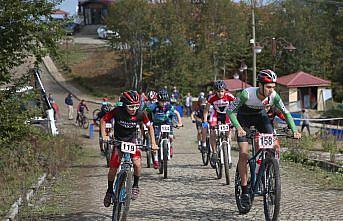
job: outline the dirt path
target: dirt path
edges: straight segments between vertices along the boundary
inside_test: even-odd
[[[201,166],[201,159],[195,143],[195,128],[188,118],[184,120],[185,127],[176,131],[175,153],[173,158],[170,162],[169,179],[163,180],[156,170],[144,168],[140,184],[141,192],[140,198],[131,204],[129,220],[260,220],[264,220],[262,199],[257,199],[254,203],[254,207],[248,215],[239,215],[235,203],[233,185],[228,186],[224,185],[224,180],[215,180],[215,171],[207,167]],[[82,139],[83,147],[89,150],[87,164],[75,165],[71,170],[71,174],[68,181],[72,185],[67,193],[52,194],[47,192],[47,199],[58,202],[64,209],[58,212],[47,214],[38,218],[42,220],[110,220],[111,208],[104,208],[102,201],[107,185],[107,170],[104,166],[104,160],[97,151],[97,136],[93,139],[86,138],[87,132],[73,126],[73,121],[67,121],[66,108],[63,104],[66,92],[57,85],[48,74],[43,74],[42,78],[47,88],[47,92],[52,92],[61,109],[61,119],[58,124],[62,127],[63,133],[74,133]],[[323,190],[321,186],[290,168],[282,165],[281,169],[282,177],[282,196],[280,220],[343,220],[343,199],[341,191],[333,190]],[[90,105],[91,109],[96,108],[94,105]],[[234,157],[234,164],[238,158]]]

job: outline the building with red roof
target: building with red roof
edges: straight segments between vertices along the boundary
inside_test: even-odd
[[[55,19],[66,19],[68,17],[69,13],[63,10],[58,9],[58,10],[53,11],[51,16]]]
[[[83,16],[85,26],[86,25],[97,25],[102,24],[104,23],[103,19],[108,15],[108,8],[110,4],[115,2],[115,0],[79,0],[79,14]]]
[[[246,82],[243,81],[239,79],[227,79],[225,80],[224,80],[230,92],[234,92],[241,91],[246,88],[251,87],[251,85]]]
[[[277,82],[279,86],[279,90],[278,91],[282,97],[284,102],[289,106],[290,111],[299,111],[303,108],[308,109],[314,109],[320,111],[325,110],[325,101],[332,97],[331,86],[331,81],[325,80],[308,73],[302,71],[298,71],[298,72],[277,78]]]

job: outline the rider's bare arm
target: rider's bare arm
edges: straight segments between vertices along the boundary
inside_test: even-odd
[[[180,115],[178,111],[176,110],[174,110],[174,114],[177,116],[178,120],[178,126],[182,126],[182,120]]]
[[[202,121],[205,122],[207,121],[208,114],[210,106],[210,105],[211,104],[207,103],[204,110],[203,117]]]

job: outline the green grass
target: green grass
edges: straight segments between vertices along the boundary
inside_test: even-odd
[[[72,190],[75,189],[75,178],[80,172],[80,167],[71,167],[73,168],[68,168],[60,173],[56,178],[52,180],[48,180],[31,201],[30,204],[32,206],[27,206],[23,207],[18,217],[19,220],[49,220],[58,217],[62,216],[71,212],[72,206],[70,201],[72,197]],[[88,148],[84,148],[78,156],[78,157],[73,164],[78,165],[86,165],[90,163],[94,160],[94,156],[100,154],[94,149]]]
[[[7,178],[4,183],[0,184],[0,194],[1,198],[0,205],[0,217],[1,217],[5,216],[8,212],[10,208],[10,207],[19,197],[20,196],[24,197],[26,195],[26,191],[31,187],[37,183],[39,177],[43,174],[42,170],[37,170],[33,171],[27,172],[26,173],[15,171],[14,171],[12,176],[8,177],[5,178]]]
[[[334,173],[325,171],[316,166],[306,165],[298,163],[296,163],[288,161],[282,161],[281,166],[284,172],[288,174],[299,178],[304,185],[310,185],[314,183],[315,184],[319,185],[322,190],[328,190],[332,189],[339,190],[343,191],[343,174],[341,173]]]
[[[63,45],[58,49],[59,56],[52,57],[57,67],[67,80],[83,92],[97,97],[102,97],[106,96],[113,99],[117,97],[126,86],[128,76],[124,74],[123,63],[122,59],[119,53],[112,50],[107,47],[81,44],[83,45],[77,44],[67,46]]]

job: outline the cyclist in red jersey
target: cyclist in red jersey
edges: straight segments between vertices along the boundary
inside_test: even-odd
[[[154,134],[154,130],[152,125],[145,111],[139,110],[140,106],[140,98],[139,94],[135,91],[125,91],[121,96],[120,100],[123,104],[123,106],[119,106],[108,112],[101,118],[101,128],[103,140],[108,140],[109,138],[105,136],[105,128],[106,122],[110,122],[113,118],[114,122],[113,129],[114,135],[114,139],[117,140],[127,142],[136,143],[136,129],[137,125],[143,122],[148,128],[153,151],[156,151],[158,148],[156,144]],[[104,201],[104,206],[109,207],[111,202],[111,198],[113,193],[113,186],[115,177],[117,173],[118,168],[120,165],[122,155],[118,148],[119,147],[114,146],[112,156],[110,162],[110,168],[108,174],[108,189],[105,196]],[[137,198],[139,193],[139,189],[138,184],[141,173],[141,153],[139,149],[132,157],[134,168],[134,181],[132,189],[132,198],[133,200]]]
[[[209,96],[206,107],[204,112],[203,121],[203,129],[204,127],[203,134],[204,134],[203,139],[203,145],[206,145],[206,128],[210,125],[210,142],[212,151],[212,155],[211,159],[214,163],[218,158],[216,151],[216,134],[214,128],[219,122],[222,124],[230,124],[229,118],[226,114],[227,109],[233,100],[237,99],[230,93],[226,90],[228,89],[226,84],[223,80],[219,80],[214,83],[214,87],[215,93]],[[212,104],[213,110],[210,115],[209,121],[207,123],[207,117],[209,113],[209,109]]]

